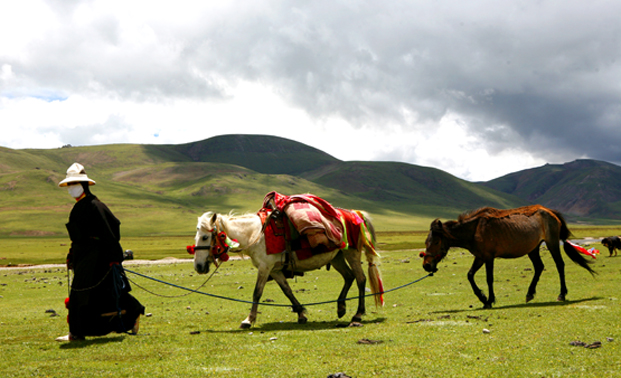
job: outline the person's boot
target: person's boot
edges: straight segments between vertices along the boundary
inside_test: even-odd
[[[85,338],[83,337],[74,335],[70,333],[64,336],[57,337],[55,340],[60,342],[67,341],[78,341],[85,340]]]
[[[134,326],[130,332],[130,333],[134,335],[138,333],[139,329],[139,321],[140,315],[137,316]]]

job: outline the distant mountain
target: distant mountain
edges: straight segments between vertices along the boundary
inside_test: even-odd
[[[205,162],[224,163],[238,165],[260,173],[273,174],[283,174],[298,175],[304,172],[316,169],[327,164],[338,162],[339,160],[322,151],[294,141],[278,137],[261,135],[223,135],[201,141],[178,145],[170,147],[174,150],[189,157],[194,162]]]
[[[538,203],[553,208],[570,215],[589,218],[612,219],[621,219],[621,167],[607,162],[592,160],[577,160],[572,162],[558,165],[547,164],[541,167],[516,172],[481,184],[481,185],[514,195],[532,203]]]
[[[244,167],[256,172],[268,174],[286,174],[299,177],[331,189],[335,189],[351,199],[352,207],[360,198],[384,204],[386,208],[429,216],[445,216],[472,208],[488,205],[500,207],[509,207],[522,205],[527,203],[514,197],[460,179],[440,170],[403,163],[387,162],[347,162],[341,161],[319,150],[294,141],[278,137],[257,135],[224,135],[193,143],[171,146],[174,150],[189,157],[194,161],[232,164]]]
[[[336,189],[342,192],[372,201],[379,201],[394,209],[435,217],[450,217],[467,210],[484,206],[492,206],[504,208],[524,205],[528,203],[516,197],[463,180],[437,169],[396,162],[354,162],[335,163],[314,171],[304,173],[301,177],[321,185]]]
[[[275,190],[285,194],[314,193],[340,207],[363,209],[370,212],[378,222],[379,228],[393,230],[426,229],[433,218],[454,218],[462,212],[484,206],[508,208],[539,202],[572,215],[592,218],[621,219],[620,168],[611,164],[593,161],[579,161],[559,166],[549,165],[508,175],[486,183],[474,183],[463,180],[437,169],[396,162],[379,162],[341,161],[317,149],[283,138],[259,135],[226,135],[196,142],[178,145],[148,145],[124,144],[58,148],[14,150],[0,147],[0,235],[65,235],[64,225],[73,200],[56,185],[64,177],[67,167],[74,162],[83,163],[89,176],[97,181],[94,193],[102,198],[124,222],[123,231],[129,235],[176,234],[190,232],[195,228],[196,216],[207,210],[242,213],[258,210],[266,193]]]
[[[386,208],[429,216],[447,216],[472,208],[487,205],[502,207],[510,207],[527,204],[523,200],[457,178],[440,170],[402,163],[386,162],[347,162],[341,161],[321,151],[298,142],[278,137],[262,135],[225,135],[187,144],[168,146],[147,146],[148,149],[157,148],[160,156],[163,149],[171,149],[195,162],[225,163],[240,166],[259,173],[270,174],[286,174],[304,179],[327,188],[338,190],[354,206],[361,199],[381,203]]]

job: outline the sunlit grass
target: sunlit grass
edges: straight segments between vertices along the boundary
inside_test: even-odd
[[[548,252],[542,254],[546,266],[534,301],[526,304],[524,298],[532,273],[528,258],[497,261],[495,280],[497,303],[492,310],[482,310],[465,277],[473,257],[466,251],[457,249],[450,252],[435,275],[405,288],[387,293],[385,307],[376,309],[368,299],[368,312],[361,327],[338,327],[347,324],[354,311],[354,302],[348,302],[348,313],[342,320],[336,319],[336,304],[329,304],[307,307],[309,324],[297,325],[295,315],[287,308],[262,306],[254,329],[242,330],[237,327],[249,312],[249,305],[195,294],[174,298],[166,298],[145,292],[137,285],[161,295],[183,295],[184,291],[127,273],[134,283],[133,293],[153,316],[142,318],[139,336],[115,335],[69,344],[56,343],[54,338],[67,332],[63,302],[67,294],[65,270],[61,268],[0,270],[0,337],[3,341],[0,375],[10,377],[42,376],[69,377],[83,376],[158,377],[182,376],[289,377],[322,377],[341,371],[353,377],[383,376],[450,377],[500,377],[617,376],[621,370],[619,359],[621,336],[618,278],[621,272],[621,258],[598,257],[594,267],[599,273],[595,278],[565,258],[569,301],[561,303],[555,301],[559,289],[558,276]],[[256,273],[249,260],[231,260],[220,269],[202,290],[227,297],[250,300]],[[416,250],[383,251],[382,273],[387,290],[425,276]],[[290,281],[300,301],[306,303],[336,299],[342,280],[335,271],[322,269]],[[207,277],[196,274],[189,262],[170,265],[130,265],[128,269],[179,285],[197,289]],[[263,298],[286,304],[286,299],[274,282],[267,284]],[[602,348],[590,349],[568,345],[573,340],[602,342]],[[479,284],[486,289],[482,271],[477,277]],[[362,338],[379,342],[375,344],[358,344]],[[51,317],[47,309],[54,309],[60,316]]]

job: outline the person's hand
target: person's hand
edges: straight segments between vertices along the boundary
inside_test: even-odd
[[[70,248],[68,255],[67,253],[66,261],[67,269],[69,270],[73,270],[73,256],[72,251]]]

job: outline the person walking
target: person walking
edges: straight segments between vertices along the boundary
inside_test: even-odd
[[[122,266],[123,250],[120,244],[120,222],[112,213],[106,205],[90,192],[90,187],[96,182],[88,177],[83,166],[75,162],[67,170],[66,178],[59,183],[59,187],[65,187],[76,202],[69,215],[69,221],[66,225],[71,242],[71,246],[67,258],[67,267],[74,275],[69,296],[65,302],[68,312],[69,334],[57,338],[56,341],[70,341],[83,340],[88,336],[102,336],[112,332],[136,334],[138,332],[140,315],[144,314],[145,307],[129,293],[131,289]]]

